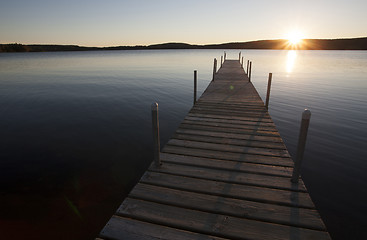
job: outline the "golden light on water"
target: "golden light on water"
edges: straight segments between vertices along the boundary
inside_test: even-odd
[[[293,70],[295,63],[297,55],[297,51],[295,50],[289,50],[287,54],[286,68],[286,72],[289,73],[291,73]]]

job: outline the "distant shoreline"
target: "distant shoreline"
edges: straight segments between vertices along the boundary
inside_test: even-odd
[[[367,37],[360,38],[330,39],[304,39],[302,44],[296,45],[289,45],[287,40],[282,39],[276,40],[264,40],[245,42],[236,42],[217,44],[195,45],[184,43],[168,43],[149,45],[124,46],[102,47],[88,47],[73,45],[38,45],[34,44],[28,45],[16,43],[12,44],[0,44],[0,52],[44,52],[67,51],[90,51],[113,50],[151,50],[174,49],[260,49],[289,50],[293,49],[300,50],[367,50]]]

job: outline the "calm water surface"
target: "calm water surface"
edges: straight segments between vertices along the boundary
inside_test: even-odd
[[[203,93],[211,78],[213,57],[221,58],[222,50],[158,50],[154,51],[113,51],[91,52],[35,53],[0,54],[0,155],[1,159],[0,192],[0,231],[9,238],[48,239],[93,239],[116,209],[120,203],[148,166],[152,158],[150,115],[150,104],[155,101],[159,102],[162,145],[166,143],[191,107],[193,94],[193,70],[198,70],[199,94]],[[365,219],[367,212],[367,143],[367,51],[293,51],[249,50],[242,52],[245,58],[253,61],[253,82],[263,99],[266,92],[267,77],[269,72],[273,72],[273,83],[269,110],[291,154],[295,153],[301,115],[304,108],[310,108],[312,114],[302,174],[314,202],[334,239],[363,239],[367,234],[367,223]],[[238,50],[227,50],[227,57],[238,58]]]

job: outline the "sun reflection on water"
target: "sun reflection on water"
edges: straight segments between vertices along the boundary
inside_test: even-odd
[[[291,73],[293,70],[297,55],[297,54],[296,50],[289,50],[287,54],[286,71],[287,73]]]

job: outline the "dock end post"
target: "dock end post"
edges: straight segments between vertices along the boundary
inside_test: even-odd
[[[249,70],[248,74],[249,82],[251,82],[251,78],[252,68],[252,61],[251,60],[249,64],[249,68],[248,72]]]
[[[249,60],[247,60],[247,68],[246,73],[247,77],[249,77],[248,73],[249,67]]]
[[[151,107],[152,117],[152,124],[153,140],[154,144],[153,148],[154,152],[154,158],[155,166],[157,167],[161,166],[160,153],[160,145],[159,126],[159,118],[158,107],[158,103],[154,102],[156,103],[152,103]]]
[[[196,104],[197,96],[197,70],[194,70],[194,104],[193,102],[194,106]]]
[[[266,109],[268,109],[270,96],[270,92],[272,79],[272,73],[269,73],[268,82],[267,90],[266,101],[265,105]]]
[[[297,151],[292,175],[291,182],[296,183],[298,183],[299,179],[300,171],[304,153],[306,142],[309,124],[311,116],[311,111],[307,109],[305,109],[302,115],[302,119],[300,129]]]
[[[221,66],[220,66],[222,69],[223,61],[223,56],[221,56]]]
[[[217,72],[217,60],[215,57],[214,59],[213,72],[213,76],[212,81],[214,81],[216,72]]]

